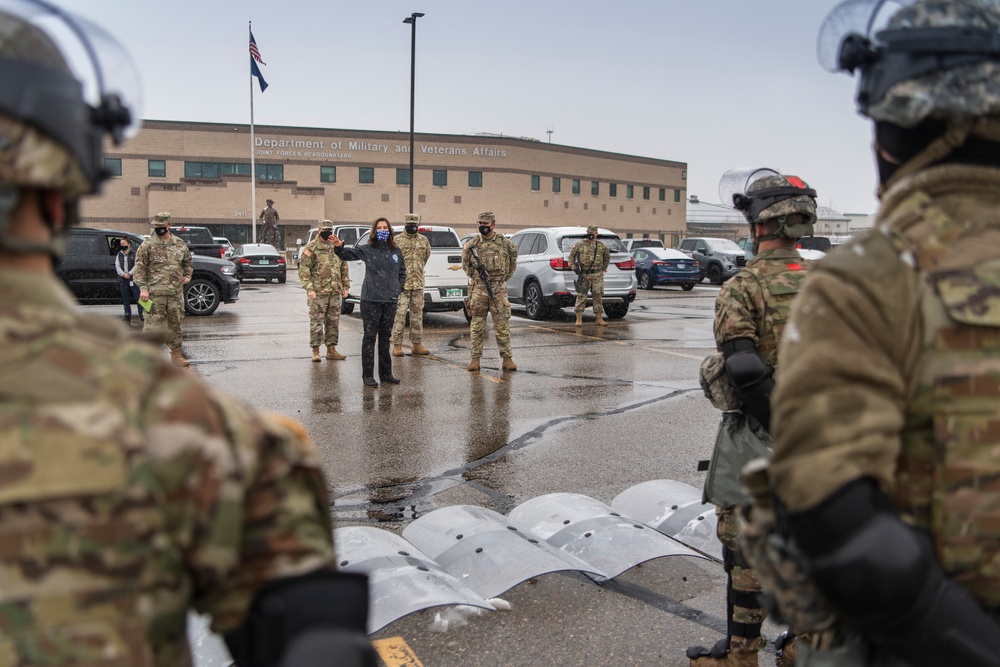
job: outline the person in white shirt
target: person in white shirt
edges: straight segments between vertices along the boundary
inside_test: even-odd
[[[132,276],[135,263],[135,251],[131,249],[129,239],[123,236],[119,243],[119,251],[116,256],[115,263],[116,271],[120,279],[119,284],[122,301],[124,309],[126,323],[131,324],[132,312],[131,303],[138,302],[139,292],[139,287],[135,285]],[[137,306],[140,323],[144,320],[143,307]]]

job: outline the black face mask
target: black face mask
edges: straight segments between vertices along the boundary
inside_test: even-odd
[[[121,245],[120,248],[121,251],[127,253],[129,250],[129,246],[127,245]]]
[[[480,234],[484,236],[489,235],[492,230],[492,226],[483,225],[481,225],[478,227]]]
[[[154,230],[157,235],[162,237],[163,236],[167,234],[168,230],[168,228],[164,227],[158,227],[154,229]]]
[[[410,234],[416,234],[419,228],[415,225],[406,225],[405,227],[405,231]]]
[[[591,234],[587,234],[586,237],[589,240],[593,240],[597,237],[595,235]]]
[[[332,235],[332,231],[323,231],[319,233],[319,235],[323,240],[328,240]]]

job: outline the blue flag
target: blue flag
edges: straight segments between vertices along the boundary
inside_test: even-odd
[[[249,50],[251,57],[251,75],[257,77],[259,82],[260,87],[262,94],[268,86],[262,75],[257,63],[265,64],[261,56],[252,33],[250,30],[249,37]]]

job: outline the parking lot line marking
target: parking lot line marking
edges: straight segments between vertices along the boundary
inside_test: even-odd
[[[401,636],[391,638],[375,640],[372,643],[379,656],[388,667],[423,667],[423,663],[419,659]]]
[[[632,344],[626,341],[614,341],[598,336],[589,335],[577,332],[568,332],[564,329],[534,325],[529,327],[534,329],[554,332],[559,333],[570,333],[574,336],[600,341],[610,342],[616,345],[645,350],[657,353],[691,360],[700,361],[705,357],[701,356],[694,356],[646,346]]]

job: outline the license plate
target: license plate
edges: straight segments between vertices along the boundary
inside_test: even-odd
[[[259,262],[257,262],[261,265],[265,265],[269,264],[269,260],[259,260]]]
[[[677,266],[679,269],[683,269],[687,267],[686,266],[684,263],[678,263]]]
[[[447,289],[445,294],[446,298],[455,298],[462,297],[462,289]]]

